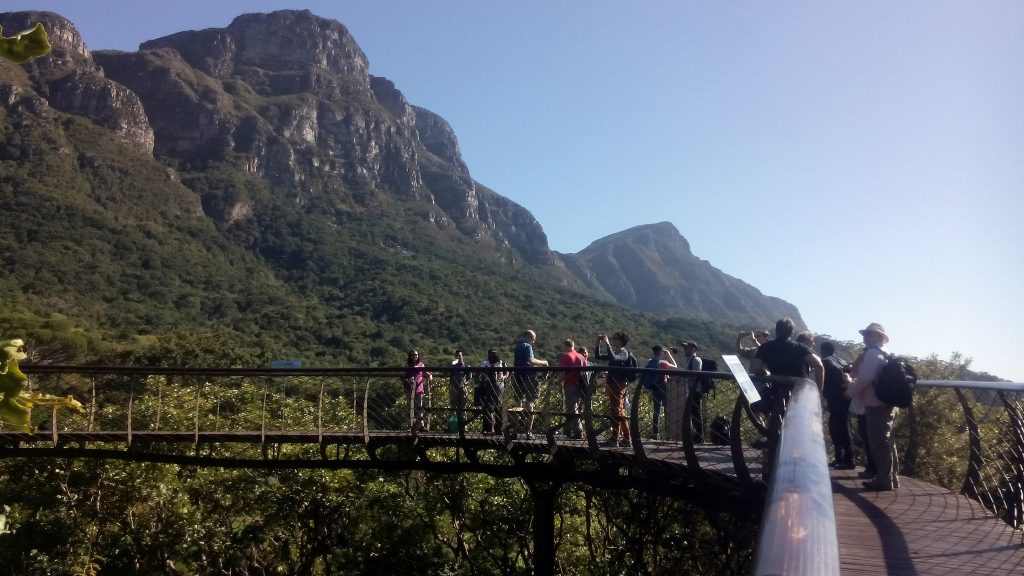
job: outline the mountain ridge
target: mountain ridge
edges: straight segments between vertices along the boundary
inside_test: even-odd
[[[643,304],[643,298],[623,298],[609,279],[628,262],[604,269],[586,252],[565,256],[550,250],[544,230],[529,210],[474,180],[451,127],[442,116],[410,103],[390,79],[369,75],[366,57],[342,24],[300,10],[238,16],[228,27],[181,32],[143,43],[138,52],[89,51],[71,23],[56,14],[37,12],[0,14],[5,28],[40,20],[51,30],[54,52],[24,68],[0,63],[0,110],[10,127],[0,135],[0,160],[12,169],[0,181],[9,201],[35,210],[65,201],[67,192],[93,199],[74,216],[76,222],[129,219],[131,241],[117,242],[98,265],[115,271],[119,261],[138,263],[153,260],[139,249],[159,251],[144,240],[146,226],[167,229],[159,205],[163,194],[186,207],[173,218],[187,220],[191,238],[171,235],[179,249],[193,255],[190,266],[209,268],[210,277],[185,280],[166,267],[151,272],[170,285],[149,289],[172,304],[144,295],[137,310],[114,318],[84,295],[65,292],[70,300],[55,307],[63,314],[86,308],[97,321],[126,330],[169,325],[177,311],[189,312],[191,320],[295,331],[286,318],[260,318],[252,304],[226,287],[239,279],[216,278],[225,258],[244,264],[274,298],[254,298],[298,318],[317,318],[346,325],[362,335],[374,330],[354,318],[393,323],[414,335],[426,332],[402,307],[419,310],[425,323],[445,315],[419,299],[423,294],[459,294],[475,307],[503,317],[518,309],[535,315],[556,305],[559,318],[601,316],[610,299],[624,306]],[[636,271],[637,278],[648,277],[651,266],[670,267],[687,260],[666,258],[672,251],[689,254],[689,243],[673,228],[675,235],[642,253],[648,268]],[[39,254],[49,249],[73,253],[77,248],[28,242],[16,264],[24,272],[42,276]],[[28,302],[55,301],[45,284],[30,285],[13,274],[0,279]],[[697,313],[693,307],[676,309],[693,318],[738,324],[763,322],[764,315],[740,318],[757,306],[748,306],[735,316]],[[330,328],[318,327],[302,337],[303,345],[332,346],[344,341]],[[395,337],[382,349],[360,351],[376,358],[412,339]],[[625,230],[594,242],[590,248],[632,238]],[[24,223],[11,221],[8,230],[29,239]],[[448,339],[441,326],[431,326],[429,339]],[[465,291],[460,275],[487,289]],[[217,293],[216,306],[200,293],[202,285]],[[528,301],[531,286],[549,295]],[[122,295],[135,299],[132,286],[122,286]],[[55,182],[39,188],[32,179]],[[174,257],[160,253],[154,262]],[[67,291],[70,279],[57,283]],[[106,189],[122,190],[111,198]]]

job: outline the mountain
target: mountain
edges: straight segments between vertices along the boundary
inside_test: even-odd
[[[527,324],[553,334],[592,333],[620,326],[661,339],[696,333],[710,342],[726,342],[725,329],[711,322],[629,312],[624,306],[643,305],[612,290],[614,268],[599,265],[586,254],[560,255],[550,250],[542,227],[526,209],[473,180],[451,126],[439,115],[411,104],[389,79],[369,75],[367,58],[343,25],[300,10],[238,16],[227,28],[182,32],[143,43],[138,52],[90,51],[72,24],[59,15],[43,12],[0,13],[2,27],[16,31],[42,21],[51,35],[52,54],[20,66],[0,61],[0,288],[10,309],[45,317],[55,313],[122,336],[217,328],[260,348],[353,362],[386,361],[413,345],[441,347],[475,336],[483,347],[507,341]],[[754,299],[719,317],[714,309],[676,308],[686,316],[736,324],[758,305]],[[690,277],[690,267],[675,270],[690,290],[719,290],[724,283]],[[692,296],[691,302],[715,302],[717,295]],[[675,266],[677,261],[664,258],[657,266]]]
[[[590,289],[606,294],[620,304],[643,311],[700,318],[744,326],[772,327],[779,318],[789,316],[802,326],[803,322],[796,307],[780,299],[766,296],[754,287],[715,268],[709,262],[693,256],[688,242],[670,222],[639,226],[599,239],[578,253],[561,255],[569,268]]]

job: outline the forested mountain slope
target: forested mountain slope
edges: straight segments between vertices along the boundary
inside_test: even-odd
[[[624,297],[612,288],[628,266],[677,265],[635,252],[605,267],[589,252],[563,257],[549,249],[544,231],[527,210],[473,180],[453,130],[441,116],[410,104],[390,80],[369,75],[367,59],[343,25],[300,10],[238,16],[227,28],[184,32],[144,43],[138,52],[89,51],[71,22],[49,12],[0,13],[3,28],[16,31],[42,21],[50,32],[53,53],[21,66],[0,62],[0,250],[5,256],[0,279],[10,313],[67,316],[74,324],[121,338],[179,330],[220,332],[272,355],[294,354],[318,363],[392,363],[413,345],[439,355],[459,345],[478,355],[491,346],[507,346],[517,332],[530,325],[550,339],[552,355],[563,335],[589,340],[595,333],[624,328],[651,342],[691,338],[726,347],[728,324],[760,323],[780,310],[772,299],[735,299],[733,285],[713,279],[718,270],[678,267],[659,284],[686,303]],[[647,281],[649,270],[637,269],[636,281]],[[658,314],[633,313],[628,306]]]

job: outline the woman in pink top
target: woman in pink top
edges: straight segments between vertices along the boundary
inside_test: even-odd
[[[403,379],[407,402],[407,411],[413,419],[412,424],[417,430],[425,430],[424,413],[424,408],[423,404],[425,388],[425,382],[433,377],[426,369],[417,350],[409,350],[407,360],[407,367]]]

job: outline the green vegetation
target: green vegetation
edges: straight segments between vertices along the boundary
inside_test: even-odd
[[[709,349],[728,349],[727,330],[708,322],[664,319],[634,312],[557,285],[545,271],[522,264],[510,264],[502,251],[485,249],[465,236],[441,229],[425,218],[433,207],[381,196],[374,210],[353,211],[328,198],[294,198],[227,164],[210,164],[201,171],[182,172],[178,184],[166,168],[141,155],[128,154],[120,142],[90,122],[50,111],[60,122],[50,122],[17,110],[0,116],[0,219],[1,287],[8,300],[0,326],[4,334],[24,334],[30,347],[47,341],[33,341],[24,330],[59,313],[90,336],[116,346],[135,346],[138,337],[185,331],[221,337],[261,351],[261,357],[302,357],[308,365],[390,365],[400,361],[407,349],[417,347],[433,362],[442,362],[455,347],[463,346],[471,359],[482,359],[488,347],[510,348],[514,336],[529,326],[542,333],[541,353],[555,355],[565,335],[589,344],[595,334],[623,328],[635,335],[639,352],[648,344],[693,339],[706,343]],[[246,218],[226,219],[233,210],[248,210]]]
[[[9,38],[4,36],[2,27],[0,27],[0,58],[9,60],[15,63],[22,63],[32,58],[42,56],[48,53],[50,48],[46,31],[42,24],[37,24],[32,29],[23,31]]]
[[[341,471],[238,471],[113,462],[99,465],[79,461],[25,459],[2,463],[5,486],[21,486],[7,499],[7,533],[0,533],[0,565],[18,575],[89,574],[528,574],[532,572],[530,495],[521,482],[474,475],[440,476]],[[683,502],[626,492],[614,492],[569,485],[559,493],[556,512],[557,563],[563,574],[680,573],[740,573],[748,560],[751,529]]]

